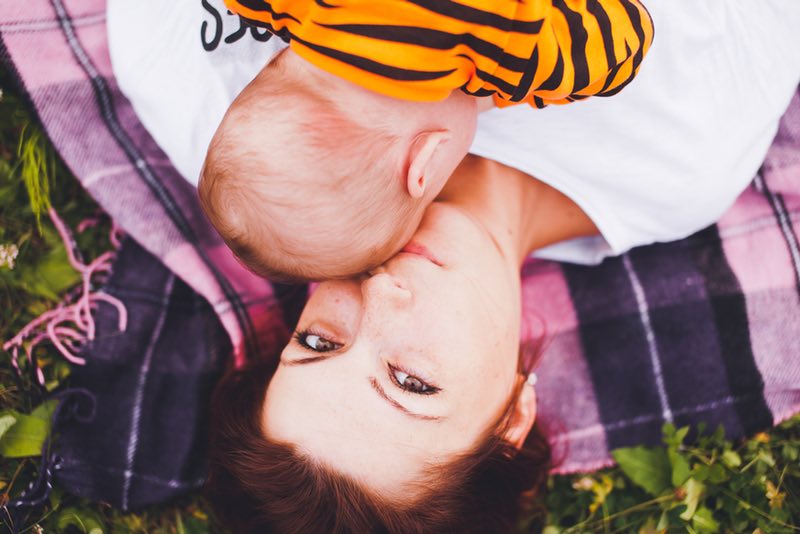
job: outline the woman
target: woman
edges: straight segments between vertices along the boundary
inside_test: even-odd
[[[510,530],[514,525],[524,491],[532,495],[545,477],[548,463],[547,446],[536,433],[529,434],[537,414],[533,384],[521,374],[519,360],[520,306],[520,266],[532,250],[565,239],[596,234],[596,227],[576,205],[557,191],[519,171],[478,157],[468,157],[427,212],[411,243],[395,257],[363,277],[321,283],[305,307],[292,342],[284,349],[277,366],[261,362],[230,375],[216,395],[209,492],[221,515],[236,531],[317,532],[474,532]]]
[[[258,363],[230,377],[217,395],[211,487],[221,514],[241,530],[313,531],[350,530],[453,530],[499,530],[519,504],[514,497],[541,481],[544,461],[512,450],[534,418],[533,393],[516,371],[516,334],[519,330],[518,267],[529,249],[596,232],[582,212],[553,191],[497,164],[466,162],[424,222],[412,246],[366,278],[322,284],[307,307],[294,342],[287,349],[266,394],[272,368]],[[755,2],[648,1],[659,34],[637,81],[613,100],[539,110],[493,110],[483,117],[472,151],[526,171],[568,193],[603,231],[601,236],[548,248],[546,257],[590,264],[638,245],[684,237],[718,218],[748,183],[760,165],[800,74],[800,55],[779,53],[797,49],[800,4],[787,0]],[[164,124],[181,125],[185,134],[156,137],[191,181],[206,145],[195,141],[210,110],[222,114],[227,101],[219,95],[217,107],[188,99],[202,80],[215,80],[208,87],[226,87],[231,58],[202,49],[197,38],[201,25],[161,21],[165,35],[182,39],[140,42],[128,15],[108,18],[121,46],[112,46],[115,68],[133,66],[117,75],[151,132],[167,131]],[[163,66],[164,76],[143,77],[140,64]],[[363,491],[324,471],[351,477]],[[150,24],[151,9],[141,8],[141,24]],[[418,395],[397,389],[401,384],[428,394]],[[170,81],[156,86],[142,82],[150,78]],[[391,401],[420,417],[400,413]],[[245,84],[252,75],[245,72],[236,81]],[[466,180],[475,171],[482,179]],[[172,54],[162,54],[167,41]]]

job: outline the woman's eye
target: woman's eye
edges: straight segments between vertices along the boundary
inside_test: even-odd
[[[318,352],[326,352],[338,349],[340,345],[332,341],[326,339],[318,335],[307,332],[298,332],[295,337],[301,345],[311,350]]]
[[[404,390],[412,393],[429,395],[438,392],[439,388],[430,385],[418,378],[414,376],[393,367],[391,371],[393,377],[398,386]]]

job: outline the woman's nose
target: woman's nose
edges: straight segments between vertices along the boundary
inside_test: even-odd
[[[382,272],[373,274],[363,282],[362,287],[363,298],[368,304],[368,306],[383,305],[387,305],[395,308],[404,307],[410,304],[412,300],[412,294],[400,281],[391,275],[385,272]]]

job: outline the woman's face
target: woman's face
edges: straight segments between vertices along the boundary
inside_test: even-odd
[[[412,497],[429,466],[453,459],[454,454],[468,451],[504,412],[516,383],[519,335],[520,295],[518,265],[505,257],[488,233],[471,217],[453,205],[438,202],[431,205],[411,243],[403,251],[367,275],[358,278],[321,283],[308,302],[299,321],[295,339],[286,347],[268,389],[263,412],[264,432],[272,439],[295,444],[301,452],[384,494]]]

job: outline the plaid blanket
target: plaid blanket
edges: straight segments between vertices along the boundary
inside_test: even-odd
[[[217,355],[231,349],[238,363],[249,354],[279,352],[302,306],[306,289],[271,285],[242,269],[202,216],[193,189],[181,178],[139,122],[115,83],[108,58],[103,0],[0,0],[0,62],[12,71],[61,156],[88,191],[130,236],[117,258],[109,291],[131,307],[131,323],[141,325],[120,334],[104,305],[98,309],[98,340],[85,348],[86,367],[75,371],[77,384],[93,390],[97,406],[93,422],[82,418],[62,427],[57,476],[69,490],[128,508],[159,501],[198,485],[202,479],[204,397],[221,365]],[[731,438],[764,429],[800,410],[800,194],[800,96],[796,95],[758,177],[717,224],[681,241],[638,248],[593,268],[531,260],[523,268],[523,342],[545,339],[542,351],[525,362],[538,372],[539,418],[553,444],[558,473],[595,469],[610,463],[609,450],[620,446],[659,442],[662,423],[723,425]],[[106,437],[92,444],[80,437],[90,430]],[[102,369],[116,369],[111,378]]]

